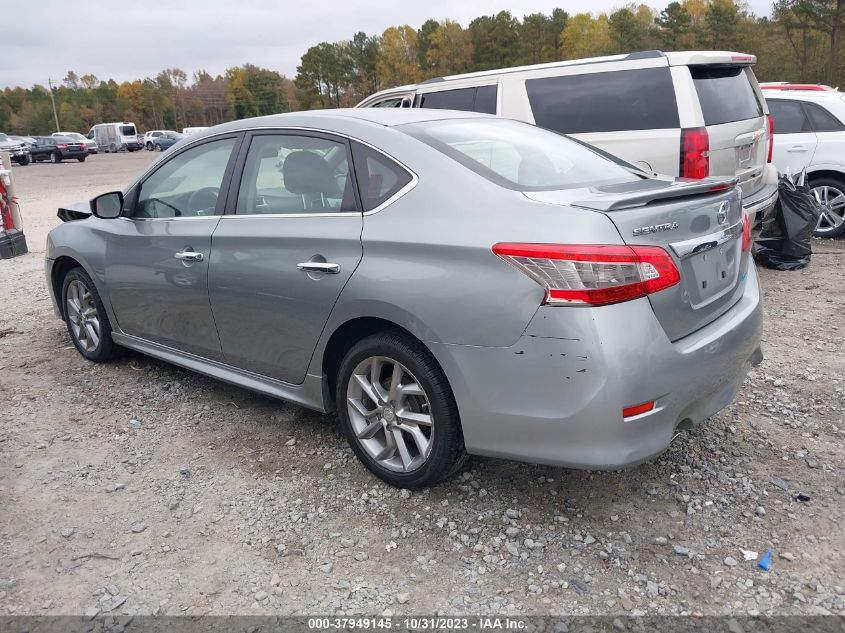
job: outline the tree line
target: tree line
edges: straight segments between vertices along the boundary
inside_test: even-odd
[[[142,129],[180,129],[187,126],[213,125],[230,120],[303,109],[349,107],[377,90],[451,74],[652,49],[671,50],[731,50],[754,54],[759,58],[755,71],[761,81],[821,82],[837,86],[845,76],[845,65],[839,42],[845,20],[845,0],[776,0],[770,17],[755,17],[742,2],[732,0],[675,0],[658,12],[643,4],[630,4],[610,13],[572,15],[561,9],[517,17],[505,11],[476,18],[465,27],[452,20],[428,20],[416,29],[409,25],[392,26],[379,35],[356,32],[349,40],[318,43],[303,54],[293,80],[276,71],[248,64],[231,68],[216,77],[201,69],[190,76],[179,68],[165,69],[153,77],[119,83],[70,71],[52,91],[61,129],[86,132],[93,124],[106,121],[132,120]],[[29,88],[7,87],[0,94],[0,131],[16,134],[48,134],[55,126],[49,86],[35,85]]]

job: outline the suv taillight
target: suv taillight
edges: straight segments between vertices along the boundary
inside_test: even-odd
[[[767,121],[768,135],[769,136],[768,143],[768,147],[767,162],[770,163],[772,162],[773,154],[773,145],[774,127],[772,115],[768,114],[766,116]]]
[[[680,275],[670,255],[660,247],[650,246],[588,245],[566,245],[523,243],[498,243],[491,248],[494,253],[544,288],[547,292],[543,303],[563,305],[584,305],[597,306],[617,303],[649,295],[679,283]]]
[[[681,129],[681,147],[679,177],[695,179],[701,179],[709,176],[709,136],[706,128]]]

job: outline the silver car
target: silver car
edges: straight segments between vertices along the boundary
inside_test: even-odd
[[[105,193],[88,203],[59,209],[64,223],[49,233],[46,264],[47,283],[76,348],[89,361],[106,361],[123,346],[238,385],[321,411],[337,411],[343,432],[361,461],[381,479],[401,487],[429,486],[458,471],[468,453],[582,468],[618,468],[648,459],[666,449],[675,431],[701,422],[730,403],[751,365],[760,362],[761,306],[757,276],[749,255],[750,229],[735,179],[683,181],[657,177],[578,141],[523,123],[473,113],[393,109],[354,109],[280,115],[228,123],[182,140],[122,192]]]

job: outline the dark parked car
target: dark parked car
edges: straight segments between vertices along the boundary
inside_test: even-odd
[[[51,137],[36,137],[36,146],[30,150],[33,162],[49,160],[54,163],[58,163],[66,159],[76,158],[79,162],[84,162],[88,153],[84,143],[68,137]]]
[[[155,149],[159,151],[163,151],[168,149],[184,137],[183,135],[174,131],[167,131],[153,139],[153,144]]]

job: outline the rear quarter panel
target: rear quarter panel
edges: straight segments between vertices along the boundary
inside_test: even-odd
[[[400,325],[423,341],[459,345],[505,347],[517,341],[544,298],[544,289],[494,255],[490,248],[498,242],[587,243],[622,243],[618,232],[608,218],[596,212],[530,201],[523,194],[496,186],[458,163],[408,136],[403,145],[382,148],[415,171],[420,179],[414,189],[381,211],[364,217],[362,261],[342,293],[329,320],[312,363],[311,373],[319,373],[322,351],[329,336],[344,322],[359,317],[380,317]]]

